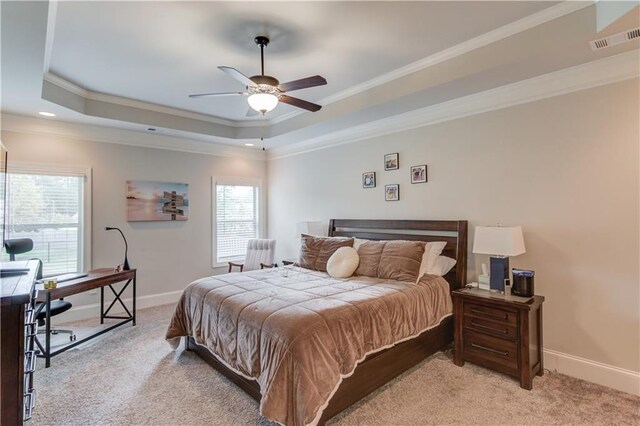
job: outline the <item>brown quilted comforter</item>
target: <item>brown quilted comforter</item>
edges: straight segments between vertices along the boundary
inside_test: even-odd
[[[424,276],[417,284],[359,276],[345,279],[333,279],[328,274],[295,267],[286,267],[208,277],[193,282],[184,290],[167,331],[166,338],[175,349],[182,336],[192,336],[198,344],[205,346],[220,360],[239,374],[258,381],[261,391],[260,413],[268,419],[287,425],[304,425],[317,423],[324,409],[344,378],[352,374],[357,364],[369,354],[416,336],[427,329],[438,325],[442,319],[453,312],[448,283],[442,277]]]

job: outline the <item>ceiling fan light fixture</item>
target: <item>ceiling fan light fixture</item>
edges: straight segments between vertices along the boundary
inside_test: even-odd
[[[247,100],[250,107],[255,110],[259,112],[264,114],[274,109],[278,104],[278,98],[276,95],[268,93],[254,93],[249,96]]]

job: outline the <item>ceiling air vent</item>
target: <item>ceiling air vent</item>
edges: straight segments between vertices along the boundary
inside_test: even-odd
[[[635,28],[606,37],[601,39],[590,41],[589,44],[593,52],[594,51],[606,48],[627,42],[637,39],[640,39],[640,28]]]

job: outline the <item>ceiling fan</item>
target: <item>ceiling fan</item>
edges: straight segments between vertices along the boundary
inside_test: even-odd
[[[326,80],[318,75],[280,84],[276,78],[264,74],[264,49],[269,43],[269,38],[262,36],[258,36],[253,40],[260,49],[261,55],[261,75],[248,77],[234,68],[220,65],[219,69],[242,83],[246,86],[246,91],[242,92],[209,93],[188,95],[192,98],[242,95],[248,97],[249,109],[247,116],[255,115],[259,113],[264,114],[272,110],[281,102],[313,112],[320,110],[321,106],[304,100],[286,95],[286,92],[308,88],[327,84]]]

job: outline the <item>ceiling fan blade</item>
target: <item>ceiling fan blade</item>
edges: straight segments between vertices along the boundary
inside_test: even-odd
[[[218,67],[218,68],[233,78],[241,82],[245,85],[249,87],[250,86],[256,86],[256,85],[253,81],[236,69],[231,67],[221,66]]]
[[[249,107],[247,112],[246,115],[248,117],[253,117],[258,115],[259,113],[253,109],[254,108]]]
[[[310,77],[284,83],[279,85],[278,87],[281,91],[286,92],[312,87],[328,84],[327,83],[326,79],[318,75]]]
[[[240,95],[247,95],[247,93],[243,92],[223,92],[221,93],[213,93],[193,94],[189,95],[190,98],[211,97],[229,96]]]
[[[322,108],[320,105],[316,104],[297,98],[285,95],[279,96],[279,101],[290,105],[305,109],[312,112],[316,112]]]

